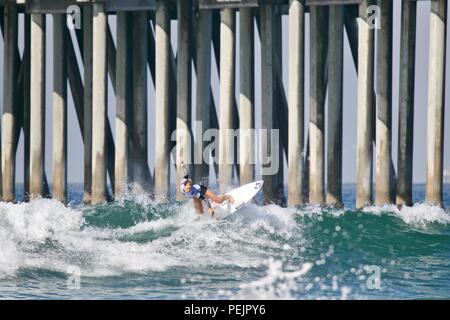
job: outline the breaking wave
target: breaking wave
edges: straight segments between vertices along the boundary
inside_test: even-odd
[[[296,299],[300,298],[327,299],[394,297],[448,297],[450,285],[450,263],[448,257],[450,250],[450,215],[442,209],[421,204],[399,210],[396,206],[368,207],[361,211],[329,209],[313,206],[298,208],[282,208],[275,205],[259,206],[252,204],[222,220],[196,215],[190,203],[157,204],[146,198],[128,198],[116,203],[97,206],[72,205],[65,206],[54,200],[43,199],[20,204],[0,203],[0,281],[6,289],[0,292],[7,297],[14,297],[14,291],[23,278],[33,278],[39,283],[53,277],[62,283],[75,265],[81,272],[83,288],[98,287],[99,283],[113,283],[119,279],[140,283],[143,287],[126,297],[137,294],[147,298],[201,298]],[[372,266],[379,266],[382,281],[381,289],[373,291],[366,287]],[[60,284],[61,295],[83,297],[84,291],[70,292]],[[103,290],[98,292],[98,297],[118,296],[121,291]],[[151,293],[145,290],[147,280],[151,282],[156,291]],[[37,295],[46,297],[46,292],[38,291]]]

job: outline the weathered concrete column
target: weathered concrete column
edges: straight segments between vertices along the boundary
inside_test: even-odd
[[[305,23],[304,16],[305,8],[303,0],[290,0],[289,11],[289,103],[289,139],[288,172],[288,205],[292,206],[304,204],[304,199],[302,193],[304,164],[303,160],[304,144],[304,69]]]
[[[31,199],[43,196],[44,165],[45,161],[45,15],[41,14],[31,14],[31,62],[30,66],[31,70],[30,75],[30,150],[30,197]]]
[[[263,157],[271,157],[273,160],[272,164],[268,162],[269,159],[263,159],[262,168],[262,175],[264,182],[263,190],[264,194],[264,204],[271,203],[275,196],[275,187],[277,172],[273,172],[270,168],[278,168],[278,150],[272,150],[272,139],[274,124],[274,114],[275,98],[274,94],[275,84],[275,56],[274,39],[275,29],[274,8],[273,4],[262,4],[260,8],[261,26],[260,30],[261,38],[261,81],[262,85],[261,92],[261,129],[267,131],[262,133],[261,138],[266,142],[262,141],[263,153]]]
[[[220,37],[221,41],[220,48],[220,106],[219,127],[220,131],[219,142],[219,189],[223,192],[226,188],[232,184],[233,176],[233,166],[234,158],[233,137],[231,129],[233,129],[233,105],[235,97],[235,10],[230,8],[221,9],[221,18]]]
[[[332,206],[342,206],[342,173],[343,119],[343,47],[344,7],[339,5],[334,5],[329,7],[329,35],[328,58],[328,151],[327,190],[326,204]]]
[[[147,84],[147,60],[148,48],[147,35],[148,13],[144,11],[142,12],[133,12],[133,107],[133,171],[133,190],[137,193],[146,193],[150,192],[150,175],[148,165],[148,122],[147,117],[148,113]],[[158,117],[162,111],[157,106],[155,114],[157,119],[156,123],[157,133],[158,135]],[[158,91],[158,75],[156,75],[156,87]],[[156,141],[157,149],[159,141],[157,135]],[[158,165],[156,165],[155,172],[158,172]]]
[[[392,123],[392,44],[393,22],[393,4],[391,0],[378,0],[381,17],[380,28],[377,32],[377,69],[376,73],[377,79],[377,87],[376,98],[377,110],[376,133],[376,192],[375,201],[376,205],[381,205],[391,203],[391,170],[390,165],[391,161],[392,135],[391,131]]]
[[[116,67],[116,137],[115,170],[115,199],[119,199],[127,190],[130,179],[130,140],[131,134],[130,121],[132,103],[132,81],[129,80],[132,76],[132,30],[131,26],[132,22],[132,13],[124,12],[117,12],[117,44]]]
[[[399,94],[399,114],[398,153],[398,163],[397,168],[398,172],[396,205],[412,205],[413,167],[413,147],[414,125],[414,103],[416,40],[417,3],[414,1],[402,1],[401,26],[401,44]]]
[[[373,154],[374,118],[372,95],[373,91],[374,59],[374,35],[373,26],[369,25],[369,17],[368,8],[373,2],[369,0],[363,0],[359,6],[358,51],[358,88],[357,121],[357,176],[356,207],[359,209],[372,203],[372,177]]]
[[[30,95],[31,91],[30,86],[30,81],[31,41],[31,19],[30,15],[26,15],[24,20],[24,38],[25,46],[23,55],[24,75],[24,83],[23,92],[24,98],[23,131],[24,139],[24,201],[28,201],[30,193]]]
[[[192,0],[177,0],[178,22],[177,79],[177,120],[176,125],[177,135],[176,139],[177,143],[176,155],[178,164],[182,159],[189,169],[192,162],[192,138],[190,133],[191,121],[191,79],[192,73],[191,69],[192,57],[192,5]],[[185,174],[182,168],[177,167],[177,187]],[[180,192],[179,188],[176,188],[176,199],[181,201],[184,197]]]
[[[84,189],[83,200],[86,204],[91,202],[92,183],[92,105],[92,76],[93,34],[93,10],[91,5],[83,6],[83,30],[82,28],[83,35],[83,55],[84,77],[83,113],[84,115],[83,123],[84,139]]]
[[[197,10],[196,27],[196,76],[197,82],[195,114],[196,114],[194,153],[194,181],[199,182],[204,178],[209,176],[209,162],[205,161],[203,157],[205,148],[208,143],[201,138],[204,132],[211,127],[211,113],[216,111],[211,109],[211,52],[212,30],[212,10]]]
[[[107,188],[106,183],[106,132],[107,110],[107,51],[106,47],[107,17],[106,11],[104,3],[93,3],[93,46],[92,103],[93,106],[92,115],[92,204],[98,204],[106,201]]]
[[[276,142],[278,146],[278,157],[277,161],[279,164],[276,177],[275,188],[276,193],[273,202],[279,206],[284,207],[286,206],[286,200],[284,194],[284,163],[283,136],[283,132],[286,131],[285,139],[288,140],[287,130],[285,130],[286,124],[288,121],[288,117],[283,118],[282,113],[283,111],[288,113],[288,105],[284,90],[284,86],[281,79],[283,79],[283,58],[282,49],[283,45],[282,20],[282,16],[280,12],[276,12],[274,18],[274,39],[275,61],[275,88],[274,95],[275,93],[274,118],[274,128],[278,130],[279,136]],[[288,156],[288,152],[286,152],[286,156]],[[285,102],[286,106],[283,105]]]
[[[164,202],[168,200],[169,196],[169,165],[170,161],[169,154],[169,113],[170,107],[169,103],[170,67],[170,29],[169,2],[166,0],[157,0],[156,21],[156,107],[155,118],[156,122],[155,145],[155,199],[160,202]]]
[[[66,41],[66,16],[62,14],[55,14],[53,17],[53,25],[54,43],[53,47],[54,53],[53,72],[54,76],[53,85],[53,195],[54,199],[58,200],[65,203],[67,194],[67,72],[66,68],[67,64]]]
[[[321,6],[310,6],[310,37],[311,41],[310,46],[310,119],[309,127],[310,151],[309,188],[309,202],[312,204],[325,204],[325,173],[324,175],[325,164],[324,160],[325,154],[325,132],[324,127],[325,105],[325,78],[326,50],[327,34],[328,32],[327,19],[328,8]]]
[[[431,0],[430,33],[429,65],[428,98],[427,133],[427,165],[426,188],[426,202],[435,205],[442,206],[443,161],[444,132],[445,84],[445,68],[446,46],[447,10],[447,0]]]
[[[1,147],[2,173],[0,176],[2,183],[2,197],[3,201],[15,201],[15,137],[17,98],[18,94],[17,80],[18,72],[17,50],[18,37],[18,23],[17,6],[15,2],[11,1],[6,1],[4,9],[4,70],[3,93],[3,105],[2,126]]]
[[[239,156],[240,184],[243,185],[254,181],[255,173],[255,147],[254,124],[255,120],[254,109],[254,20],[251,8],[241,8],[239,25],[240,33],[240,81],[239,122],[239,132],[240,136],[239,143]]]

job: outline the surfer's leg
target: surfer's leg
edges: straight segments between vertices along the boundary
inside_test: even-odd
[[[221,203],[227,200],[228,200],[232,203],[234,203],[234,198],[231,196],[226,194],[224,195],[217,195],[210,190],[208,189],[205,194],[205,198],[206,197],[211,200],[218,203]]]
[[[202,201],[196,198],[193,198],[194,205],[196,210],[198,214],[203,214],[203,206]]]

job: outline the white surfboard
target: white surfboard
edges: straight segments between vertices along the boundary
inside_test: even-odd
[[[252,183],[239,187],[228,192],[225,194],[231,195],[235,199],[235,203],[231,204],[228,200],[220,204],[214,203],[210,203],[214,209],[215,215],[216,218],[220,219],[239,210],[252,200],[261,189],[263,185],[264,181],[257,181]]]

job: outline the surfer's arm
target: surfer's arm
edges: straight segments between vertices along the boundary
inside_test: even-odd
[[[180,166],[182,167],[186,176],[185,175],[186,179],[187,179],[189,175],[189,173],[186,167],[185,166],[184,162],[182,160],[179,165]]]
[[[203,200],[205,201],[208,207],[208,211],[211,216],[214,216],[215,213],[214,210],[211,205],[208,199]]]

